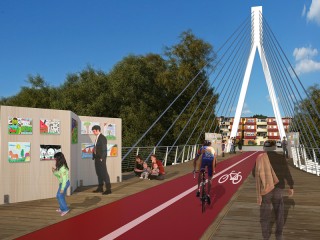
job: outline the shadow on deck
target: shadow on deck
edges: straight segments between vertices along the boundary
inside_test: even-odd
[[[68,214],[61,218],[55,211],[57,207],[57,200],[54,198],[2,205],[0,207],[0,239],[14,239],[47,226],[75,216],[110,203],[173,179],[192,172],[192,162],[165,167],[167,174],[165,180],[160,181],[156,180],[150,181],[142,180],[134,176],[132,172],[124,173],[122,177],[123,181],[119,183],[112,184],[112,194],[106,196],[92,192],[97,186],[90,186],[78,188],[71,196],[67,197],[67,202],[71,210]],[[290,170],[295,181],[295,194],[293,198],[285,197],[285,206],[286,222],[284,230],[284,235],[285,239],[320,239],[320,225],[319,221],[320,211],[319,201],[320,197],[319,184],[320,186],[320,178],[316,176],[294,168],[290,161]],[[251,174],[237,192],[204,234],[202,239],[218,239],[225,240],[234,238],[241,239],[261,239],[261,234],[259,220],[259,207],[256,203],[255,182]],[[235,155],[227,155],[224,159],[218,159],[222,161]]]

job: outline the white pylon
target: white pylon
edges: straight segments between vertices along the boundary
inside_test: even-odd
[[[246,94],[249,82],[251,72],[256,51],[258,49],[259,54],[262,65],[263,70],[267,85],[276,120],[281,140],[285,136],[285,132],[280,112],[279,110],[277,98],[274,89],[272,80],[267,61],[265,55],[263,45],[260,43],[263,41],[262,6],[251,7],[252,29],[251,33],[252,45],[251,51],[248,60],[246,69],[240,94],[238,103],[232,128],[230,137],[236,137],[239,125],[241,115]],[[230,146],[230,144],[227,145]]]

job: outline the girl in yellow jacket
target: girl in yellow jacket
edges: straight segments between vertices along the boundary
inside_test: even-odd
[[[53,166],[52,170],[53,174],[57,177],[59,182],[59,186],[56,197],[58,201],[59,205],[59,209],[55,210],[58,212],[63,216],[69,212],[69,209],[66,202],[65,198],[67,190],[70,185],[69,176],[69,169],[64,155],[62,152],[58,152],[53,156],[56,161],[55,169]]]

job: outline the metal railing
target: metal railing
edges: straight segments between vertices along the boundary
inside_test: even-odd
[[[122,162],[122,172],[127,172],[133,170],[135,165],[135,159],[136,155],[140,155],[143,160],[151,161],[147,158],[152,154],[155,154],[159,160],[162,160],[164,166],[173,165],[182,163],[187,162],[194,159],[196,151],[202,146],[198,144],[194,145],[168,146],[160,146],[156,147],[152,146],[146,147],[135,147],[130,153]],[[293,159],[293,162],[296,167],[307,172],[320,176],[320,148],[307,148],[302,145],[292,146],[289,150],[291,150],[290,155]],[[130,147],[122,147],[122,159],[131,148]],[[169,152],[170,148],[172,150]]]
[[[172,165],[177,164],[183,163],[194,159],[197,149],[202,145],[182,145],[180,146],[161,146],[153,147],[155,146],[145,147],[135,147],[130,153],[122,162],[122,172],[127,172],[133,170],[135,165],[135,159],[136,155],[140,155],[143,160],[151,161],[148,158],[151,153],[156,155],[158,159],[162,161],[164,166]],[[129,150],[131,150],[131,147],[122,147],[122,159],[126,155]],[[170,148],[172,150],[169,152]]]
[[[296,146],[292,146],[291,149],[291,157],[292,155],[294,165],[298,168],[307,172],[320,176],[320,149],[318,148],[307,148],[302,145],[298,145]]]

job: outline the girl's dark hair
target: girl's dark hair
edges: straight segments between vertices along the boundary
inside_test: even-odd
[[[56,159],[56,169],[58,170],[63,166],[64,166],[68,169],[69,169],[64,154],[62,152],[58,152],[54,154],[54,158]]]
[[[135,159],[139,159],[143,160],[141,156],[140,155],[136,155]]]

